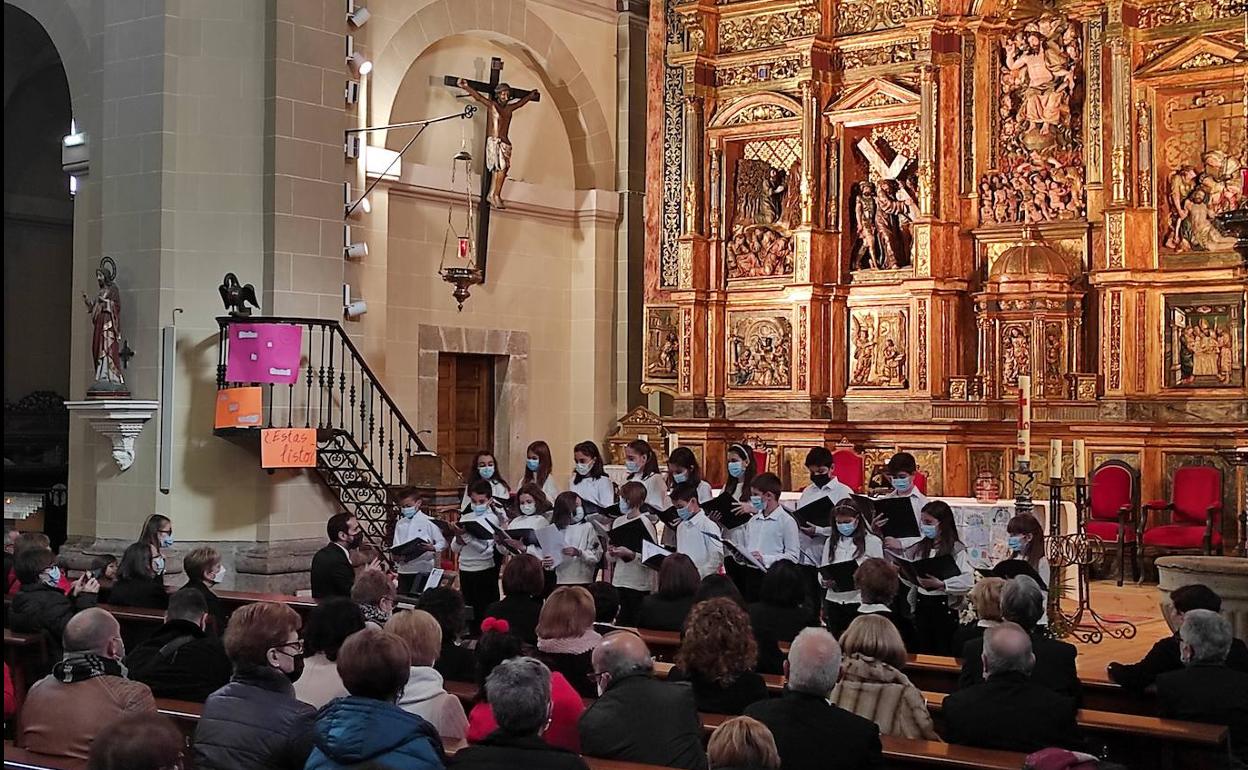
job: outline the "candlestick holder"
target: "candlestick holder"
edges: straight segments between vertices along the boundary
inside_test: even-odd
[[[1074,481],[1074,503],[1076,510],[1076,525],[1080,532],[1086,519],[1085,513],[1089,504],[1087,482],[1085,478],[1076,477]]]
[[[1136,627],[1127,620],[1113,620],[1100,615],[1091,605],[1089,572],[1090,565],[1100,563],[1104,554],[1104,543],[1099,538],[1079,532],[1046,538],[1047,553],[1051,568],[1051,581],[1048,609],[1051,629],[1058,638],[1073,636],[1081,642],[1099,644],[1107,634],[1112,639],[1130,639],[1136,635]],[[1061,605],[1061,597],[1072,590],[1067,578],[1073,568],[1075,606],[1072,612],[1066,612]]]
[[[1046,532],[1046,536],[1057,536],[1061,534],[1061,515],[1062,491],[1065,486],[1060,478],[1050,478],[1047,485],[1049,490],[1048,509],[1049,515]]]
[[[1034,507],[1033,500],[1033,489],[1035,482],[1036,472],[1030,468],[1030,459],[1019,458],[1016,467],[1009,472],[1015,491],[1015,508],[1016,514],[1031,514]]]

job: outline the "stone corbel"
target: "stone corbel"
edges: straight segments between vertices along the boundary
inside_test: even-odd
[[[84,417],[93,430],[109,439],[113,458],[120,471],[125,471],[133,464],[135,457],[135,440],[142,430],[144,425],[158,410],[160,402],[125,399],[95,399],[86,401],[65,402],[66,409],[71,413],[78,413]]]

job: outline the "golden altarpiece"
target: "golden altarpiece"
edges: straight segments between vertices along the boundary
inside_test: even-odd
[[[1119,2],[996,3],[991,0],[658,0],[651,4],[644,391],[662,394],[663,426],[702,458],[711,480],[722,481],[725,445],[745,438],[765,448],[787,484],[802,484],[801,461],[809,445],[850,440],[873,463],[901,448],[915,453],[934,494],[966,494],[985,468],[1003,479],[1014,462],[1013,425],[1019,375],[1034,382],[1033,444],[1047,448],[1046,438],[1086,438],[1088,466],[1119,457],[1142,471],[1144,497],[1163,497],[1173,468],[1190,463],[1222,464],[1215,449],[1248,443],[1248,392],[1245,388],[1245,267],[1215,215],[1246,204],[1248,28],[1241,0],[1173,0],[1135,5]],[[1224,465],[1227,511],[1235,511],[1234,470]],[[1046,467],[1043,449],[1033,452],[1033,467]],[[1228,537],[1236,517],[1223,516]]]

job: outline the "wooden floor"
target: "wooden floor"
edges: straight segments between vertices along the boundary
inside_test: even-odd
[[[1064,640],[1074,643],[1080,649],[1077,660],[1080,676],[1089,679],[1105,679],[1105,667],[1110,661],[1133,662],[1141,658],[1157,640],[1170,634],[1159,607],[1160,594],[1156,584],[1135,585],[1129,582],[1119,589],[1112,580],[1094,581],[1091,585],[1091,605],[1099,614],[1112,620],[1123,619],[1129,620],[1136,626],[1136,635],[1130,639],[1114,639],[1106,635],[1099,644],[1083,643],[1070,636]],[[1065,605],[1068,611],[1072,611],[1075,603],[1069,602]]]

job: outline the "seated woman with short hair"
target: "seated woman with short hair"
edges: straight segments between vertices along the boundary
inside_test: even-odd
[[[665,558],[659,570],[657,591],[643,598],[637,626],[644,629],[678,632],[682,629],[687,616],[693,605],[701,580],[696,567],[687,555],[676,553]]]
[[[588,676],[592,671],[591,653],[603,639],[593,628],[596,613],[593,599],[586,588],[578,586],[561,586],[555,590],[543,605],[537,628],[539,657],[551,670],[562,673],[579,693],[586,697],[597,697],[596,685]]]
[[[781,762],[774,738],[767,726],[755,719],[745,716],[738,716],[726,721],[712,733],[707,748],[709,770],[779,770]]]
[[[504,598],[489,605],[484,616],[508,621],[511,632],[521,638],[526,644],[533,645],[537,643],[537,627],[542,607],[542,595],[545,589],[545,576],[541,561],[537,556],[525,553],[512,557],[503,568],[501,581]]]
[[[900,634],[887,618],[869,615],[854,619],[840,639],[842,651],[842,677],[834,689],[831,700],[835,705],[876,723],[883,735],[939,741],[923,695],[900,670],[906,663],[907,655]]]
[[[122,556],[118,569],[118,578],[110,593],[110,603],[121,606],[140,607],[166,610],[168,603],[168,594],[165,589],[163,581],[155,566],[156,558],[152,555],[151,548],[147,543],[137,542],[127,547]]]
[[[336,661],[341,646],[351,635],[365,628],[365,621],[359,606],[345,597],[335,597],[324,600],[310,611],[305,636],[305,653],[303,674],[295,683],[295,694],[298,699],[319,709],[335,698],[347,695],[347,691],[337,670]]]
[[[669,681],[688,681],[693,685],[698,711],[721,714],[741,714],[747,706],[768,696],[764,680],[755,670],[758,652],[748,614],[730,598],[717,598],[695,605],[687,619],[681,645],[676,658],[676,665],[669,674]]]
[[[395,614],[385,625],[385,630],[398,636],[407,645],[411,658],[408,680],[398,701],[399,707],[432,723],[444,741],[456,741],[464,739],[467,733],[468,721],[462,704],[459,698],[446,692],[443,678],[433,667],[441,648],[442,632],[436,620],[426,611],[413,610]]]

